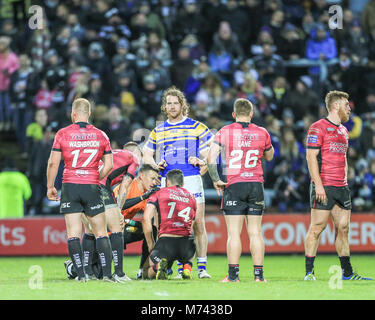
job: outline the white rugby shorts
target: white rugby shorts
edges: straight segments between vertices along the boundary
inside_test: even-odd
[[[203,186],[201,175],[191,175],[193,176],[188,176],[184,177],[184,188],[186,188],[189,192],[193,194],[196,200],[197,204],[200,203],[204,203],[205,201],[204,191]],[[161,187],[165,187],[166,185],[166,179],[164,176],[161,180]]]

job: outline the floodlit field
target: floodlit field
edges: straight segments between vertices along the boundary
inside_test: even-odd
[[[268,283],[253,283],[251,258],[247,256],[241,258],[240,267],[240,283],[220,283],[227,271],[227,261],[225,256],[209,256],[208,263],[208,269],[213,279],[198,279],[195,270],[193,280],[141,281],[132,281],[125,284],[95,282],[77,283],[73,280],[67,280],[63,264],[65,257],[0,258],[0,299],[110,299],[141,300],[197,300],[220,299],[233,300],[275,299],[279,300],[290,299],[375,299],[375,281],[337,281],[337,273],[330,274],[329,270],[337,272],[339,263],[338,257],[331,255],[322,255],[317,257],[315,265],[315,273],[318,281],[312,282],[303,281],[304,271],[304,256],[267,256],[265,260],[265,273]],[[375,278],[375,255],[356,255],[351,258],[354,269],[361,275]],[[139,257],[125,257],[125,271],[134,280],[138,267]],[[174,276],[176,273],[176,265],[174,265]]]

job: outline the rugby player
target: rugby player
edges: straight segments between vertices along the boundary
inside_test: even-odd
[[[134,221],[133,218],[138,213],[143,213],[147,204],[147,200],[151,194],[160,188],[155,187],[160,184],[159,175],[159,170],[150,165],[144,164],[139,170],[138,176],[133,181],[130,186],[125,203],[122,209],[122,214],[125,220],[130,222],[128,224],[129,228],[126,227],[123,232],[124,242],[124,249],[126,249],[126,245],[138,241],[143,240],[142,249],[142,253],[139,270],[137,275],[137,279],[142,278],[142,272],[144,264],[147,261],[149,254],[147,243],[145,239],[140,221]],[[131,227],[131,223],[135,225],[136,232],[130,231]],[[153,226],[154,237],[156,235],[157,231],[155,226]]]
[[[239,282],[239,260],[242,252],[241,235],[244,220],[245,220],[250,241],[250,249],[254,266],[254,279],[258,282],[265,281],[263,274],[264,244],[261,228],[262,217],[264,209],[264,198],[262,158],[268,161],[273,159],[274,151],[269,134],[266,129],[251,123],[253,115],[253,105],[246,99],[237,99],[234,103],[234,110],[232,114],[235,122],[220,129],[217,133],[209,151],[208,160],[208,170],[215,188],[219,195],[223,195],[221,207],[223,211],[227,227],[228,237],[227,244],[228,274],[222,282]],[[220,178],[217,169],[217,159],[223,148],[225,152],[227,182],[223,182]]]
[[[373,280],[369,278],[365,278],[353,272],[350,260],[350,251],[348,237],[351,210],[352,206],[350,192],[347,181],[347,173],[348,167],[346,153],[347,153],[349,136],[348,130],[341,124],[348,121],[351,110],[348,100],[349,96],[346,92],[338,91],[331,91],[326,95],[325,100],[328,116],[313,123],[308,130],[307,141],[307,159],[308,169],[311,177],[310,192],[311,221],[305,240],[305,280],[315,280],[314,269],[314,263],[320,236],[326,226],[331,215],[335,229],[335,246],[341,264],[343,280]]]
[[[132,220],[137,213],[142,213],[144,212],[148,197],[159,188],[154,187],[160,184],[158,170],[150,165],[143,165],[139,170],[137,177],[132,182],[127,193],[127,198],[121,212],[122,221],[126,219],[128,222],[123,231],[123,240],[122,251],[126,249],[126,245],[137,241],[144,240],[142,248],[142,254],[139,273],[138,271],[137,279],[142,278],[142,270],[144,263],[148,259],[149,253],[146,241],[144,239],[141,222]],[[95,250],[95,243],[92,243],[90,251],[86,254],[90,254],[90,259],[87,263],[87,268],[90,268],[90,272],[94,274],[96,278],[101,278],[102,274]],[[116,203],[112,199],[117,197],[120,184],[116,185],[107,198],[103,199],[105,204]],[[65,262],[65,267],[69,278],[74,278],[76,275],[74,267],[71,266],[72,262],[69,260]],[[86,232],[90,238],[90,226],[84,221]],[[137,230],[132,232],[128,230],[127,226],[131,227],[134,223]],[[126,281],[131,280],[126,276],[119,280]],[[114,162],[116,165],[116,154],[114,149]],[[154,228],[154,234],[156,237],[157,231],[155,225]],[[111,231],[110,240],[113,233],[112,228],[108,226]],[[129,143],[124,146],[125,149],[129,148]],[[124,254],[119,254],[119,260]],[[116,270],[116,262],[114,258],[115,266]],[[115,218],[113,222],[117,222]]]
[[[201,175],[207,171],[206,160],[209,146],[214,136],[205,125],[188,117],[189,106],[183,93],[175,87],[172,87],[163,92],[161,110],[169,119],[153,129],[145,146],[143,152],[143,163],[151,164],[158,167],[161,171],[162,178],[161,183],[162,187],[166,185],[166,174],[173,169],[179,169],[183,172],[185,188],[194,195],[197,201],[197,205],[196,220],[194,224],[194,234],[197,245],[197,254],[198,278],[211,278],[206,269],[207,263],[207,247],[208,243],[204,217],[205,209],[205,202],[203,186]],[[183,265],[179,262],[179,274],[181,275]],[[155,153],[157,158],[161,159],[157,165],[154,159]]]
[[[192,236],[192,226],[195,216],[197,207],[195,198],[187,189],[183,188],[184,182],[184,177],[182,171],[177,169],[172,169],[166,175],[166,187],[161,189],[157,192],[150,196],[143,217],[142,224],[144,233],[150,253],[150,266],[148,270],[148,275],[150,279],[155,278],[159,280],[167,279],[167,271],[172,265],[175,260],[179,260],[183,265],[182,278],[187,279],[192,279],[192,264],[190,260],[193,258],[196,248],[194,240]],[[159,225],[158,236],[156,243],[153,236],[152,219],[156,220],[157,225]]]
[[[65,217],[69,253],[78,275],[76,279],[80,282],[86,282],[87,280],[84,269],[81,242],[82,225],[81,220],[81,214],[84,213],[90,224],[96,239],[96,245],[103,273],[103,281],[115,281],[112,276],[111,269],[112,252],[106,226],[105,210],[99,187],[99,181],[105,177],[111,170],[113,166],[113,158],[109,140],[105,133],[88,123],[91,112],[91,107],[88,100],[80,98],[73,101],[71,116],[73,124],[59,130],[56,134],[49,159],[47,170],[47,199],[59,201],[58,193],[54,185],[61,158],[65,162],[61,195],[60,211]],[[102,158],[103,165],[99,171],[99,162]]]
[[[142,153],[138,145],[134,142],[129,142],[124,145],[123,149],[117,149],[113,150],[113,169],[104,179],[100,180],[100,188],[105,208],[106,219],[108,228],[111,232],[109,237],[111,242],[113,260],[114,264],[114,272],[113,276],[118,282],[122,282],[131,280],[123,271],[124,242],[123,235],[124,221],[112,189],[117,184],[119,189],[117,198],[120,203],[120,191],[122,198],[126,197],[129,187],[135,176],[142,156]],[[82,245],[84,260],[84,265],[85,271],[89,278],[97,278],[92,268],[93,264],[93,258],[95,251],[95,241],[88,222],[83,216],[82,220],[85,226],[85,233],[82,240]]]

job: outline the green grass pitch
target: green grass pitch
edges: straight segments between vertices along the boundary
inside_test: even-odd
[[[79,283],[67,279],[63,265],[65,257],[44,257],[0,258],[0,299],[45,299],[49,300],[72,299],[84,299],[167,300],[171,299],[176,300],[244,300],[267,299],[287,300],[292,299],[336,300],[347,299],[375,299],[375,281],[335,281],[335,274],[328,273],[331,267],[340,263],[336,255],[318,255],[315,264],[315,273],[318,281],[313,282],[303,281],[304,271],[304,255],[286,256],[266,256],[264,266],[267,283],[254,283],[252,273],[252,264],[250,256],[242,256],[240,263],[240,283],[220,283],[227,272],[227,261],[226,256],[208,256],[208,270],[213,279],[198,279],[194,270],[194,280],[178,280],[174,279],[163,281],[136,280],[123,284],[92,281],[85,283]],[[375,278],[375,255],[353,255],[352,264],[355,270],[361,275]],[[133,280],[138,269],[139,257],[131,257],[124,258],[125,271]],[[42,283],[36,280],[41,275]],[[174,276],[176,273],[176,265],[174,265]]]

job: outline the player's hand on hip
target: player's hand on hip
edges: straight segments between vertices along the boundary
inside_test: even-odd
[[[219,196],[222,196],[223,192],[224,189],[227,183],[226,183],[221,180],[219,180],[213,183],[214,187],[216,190]]]
[[[47,189],[47,197],[49,200],[58,201],[61,199],[58,197],[58,193],[55,187],[51,187]]]
[[[326,203],[327,199],[326,193],[323,185],[316,185],[315,187],[316,201],[317,201],[323,204]]]

